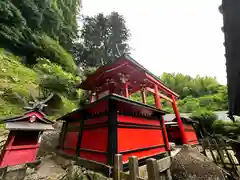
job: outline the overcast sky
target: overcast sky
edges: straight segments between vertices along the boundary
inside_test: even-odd
[[[218,81],[222,84],[226,84],[226,74],[225,59],[224,55],[225,51],[223,44],[224,40],[224,36],[221,30],[222,24],[222,17],[217,8],[221,4],[221,0],[134,0],[82,0],[83,7],[81,12],[85,15],[95,15],[101,12],[108,14],[113,11],[117,11],[125,17],[127,26],[130,30],[132,36],[129,43],[133,49],[131,53],[132,57],[156,75],[160,75],[164,72],[178,72],[189,75],[194,76],[198,74],[202,76],[206,75],[211,76],[216,76]]]

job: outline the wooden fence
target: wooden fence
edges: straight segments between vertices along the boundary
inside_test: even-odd
[[[144,178],[139,176],[139,171],[138,160],[136,156],[129,157],[129,173],[125,172],[123,172],[122,155],[120,154],[116,154],[114,158],[113,177],[114,180],[145,180]],[[170,171],[171,159],[170,157],[166,157],[162,159],[161,159],[157,161],[157,160],[151,158],[146,161],[147,171],[148,180],[172,180],[171,172]]]
[[[203,153],[217,165],[226,170],[229,174],[232,180],[233,179],[239,179],[240,177],[239,171],[240,169],[240,165],[237,158],[235,156],[235,151],[231,146],[231,145],[221,138],[210,136],[212,137],[206,137],[203,139],[201,143],[203,148]]]

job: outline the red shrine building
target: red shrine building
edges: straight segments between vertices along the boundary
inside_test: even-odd
[[[169,139],[181,141],[181,144],[197,144],[198,142],[196,134],[191,123],[184,123],[181,119],[176,102],[179,95],[164,85],[158,78],[129,56],[122,56],[113,63],[100,67],[83,82],[78,87],[91,92],[90,100],[90,104],[76,110],[58,119],[64,121],[59,143],[59,147],[65,154],[92,160],[113,166],[113,160],[114,154],[123,154],[123,163],[127,164],[128,157],[133,155],[138,157],[140,163],[151,157],[158,159],[162,153],[170,151],[169,143]],[[161,101],[163,99],[171,103],[176,117],[171,123],[166,124],[163,117],[166,113],[162,108]],[[154,96],[155,102],[155,106],[148,105],[146,97],[146,93],[150,93]],[[131,100],[131,95],[140,92],[142,101],[138,102]]]
[[[6,142],[0,156],[0,168],[8,166],[11,166],[33,162],[36,160],[37,153],[40,145],[41,137],[43,131],[50,130],[54,130],[53,126],[51,121],[47,119],[44,113],[40,111],[36,110],[32,110],[27,112],[21,116],[19,116],[3,119],[6,128],[10,131]]]

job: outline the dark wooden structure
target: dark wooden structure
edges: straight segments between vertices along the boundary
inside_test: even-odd
[[[240,75],[239,77],[240,69],[240,50],[239,52],[240,46],[240,1],[234,0],[222,0],[222,4],[219,8],[220,13],[222,13],[223,17],[223,21],[224,27],[223,25],[222,30],[224,34],[225,40],[224,44],[225,48],[226,65],[227,73],[228,96],[229,108],[229,114],[230,118],[234,119],[233,116],[236,115],[240,116]]]
[[[65,120],[63,127],[59,144],[59,148],[67,154],[96,161],[110,165],[113,165],[113,158],[115,154],[123,154],[123,160],[126,165],[129,157],[133,155],[139,157],[139,162],[143,162],[147,158],[153,157],[157,159],[162,153],[170,151],[168,137],[163,116],[166,112],[162,110],[161,103],[161,98],[169,101],[172,105],[176,116],[177,128],[182,144],[189,144],[188,131],[189,127],[185,126],[182,122],[176,103],[177,94],[167,87],[156,77],[129,56],[122,56],[113,63],[99,68],[82,83],[78,87],[85,90],[91,91],[90,104],[66,115],[57,120]],[[155,107],[147,105],[146,98],[146,92],[152,93],[155,100]],[[137,102],[130,100],[130,96],[139,91],[142,97],[142,102]]]

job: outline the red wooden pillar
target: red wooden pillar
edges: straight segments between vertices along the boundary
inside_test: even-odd
[[[90,97],[89,101],[90,99],[90,103],[92,103],[93,99],[93,94],[91,93]]]
[[[162,128],[165,140],[167,150],[170,151],[170,147],[167,133],[165,123],[163,116],[162,115],[161,120]],[[158,88],[156,84],[154,85],[155,95],[155,104],[156,108],[161,109],[162,107],[161,108],[161,104]]]
[[[156,108],[161,109],[161,105],[159,93],[158,88],[158,87],[155,83],[154,87],[155,93],[155,97],[154,95],[155,99],[155,104]]]
[[[129,96],[128,86],[129,88],[129,82],[126,82],[124,85],[124,94],[127,99]]]
[[[178,124],[180,131],[182,136],[183,144],[188,144],[188,142],[185,132],[184,126],[180,117],[180,113],[179,113],[175,99],[175,98],[172,94],[172,104],[173,108]]]
[[[146,104],[146,97],[145,88],[142,88],[141,91],[142,103]]]
[[[93,92],[91,92],[90,97],[90,103],[92,103],[95,97],[95,93]]]

